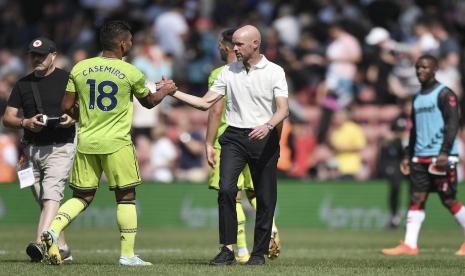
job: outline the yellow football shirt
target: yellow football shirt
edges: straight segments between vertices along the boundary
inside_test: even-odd
[[[72,68],[66,91],[77,93],[77,98],[79,102],[79,119],[78,142],[77,150],[82,153],[91,154],[106,154],[114,152],[122,147],[131,143],[130,133],[133,111],[133,94],[138,98],[142,98],[149,94],[149,89],[145,87],[145,78],[142,72],[134,66],[122,60],[114,58],[94,57],[80,62]]]

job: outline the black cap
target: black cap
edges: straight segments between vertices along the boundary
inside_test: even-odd
[[[56,44],[51,40],[45,37],[40,37],[31,41],[28,47],[29,54],[30,53],[36,53],[44,55],[50,53],[56,52]]]

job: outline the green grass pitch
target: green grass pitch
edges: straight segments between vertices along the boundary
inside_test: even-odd
[[[420,237],[420,256],[385,257],[379,253],[381,248],[395,245],[403,236],[403,230],[391,231],[341,231],[298,229],[281,229],[282,249],[281,257],[274,261],[270,261],[264,267],[250,267],[239,265],[224,267],[213,267],[206,264],[218,252],[217,232],[213,230],[162,229],[146,228],[140,229],[136,243],[136,253],[144,259],[154,263],[153,267],[121,267],[117,265],[119,254],[118,234],[116,229],[86,229],[72,228],[67,232],[68,242],[72,249],[74,260],[72,264],[54,266],[29,262],[24,249],[35,233],[31,226],[26,228],[0,226],[0,275],[161,275],[378,275],[465,275],[465,258],[454,256],[453,252],[457,250],[463,240],[463,234],[459,229],[442,231],[424,229]],[[252,243],[251,229],[248,229],[249,249]]]

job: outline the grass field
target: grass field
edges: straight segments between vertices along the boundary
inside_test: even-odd
[[[463,235],[459,230],[453,231],[423,231],[420,239],[421,255],[414,257],[386,257],[379,254],[379,250],[384,247],[395,245],[403,235],[403,231],[338,231],[282,229],[281,236],[283,241],[282,254],[277,260],[268,262],[265,267],[250,267],[239,265],[227,267],[212,267],[207,265],[208,260],[217,253],[217,232],[212,230],[154,229],[141,229],[137,238],[136,251],[143,259],[153,262],[155,266],[133,268],[121,267],[116,264],[119,254],[118,234],[116,229],[71,229],[68,233],[68,242],[72,248],[74,263],[57,266],[29,263],[24,251],[25,246],[34,233],[32,229],[0,226],[0,275],[126,275],[130,273],[136,275],[291,275],[461,275],[465,275],[465,258],[453,256],[463,239]]]

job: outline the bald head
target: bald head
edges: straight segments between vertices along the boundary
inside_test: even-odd
[[[236,54],[237,58],[246,61],[252,58],[255,58],[260,55],[259,52],[261,41],[261,36],[259,30],[255,27],[251,25],[247,25],[238,29],[234,32],[233,37],[234,50]]]
[[[233,37],[235,36],[244,38],[248,40],[253,41],[255,40],[258,41],[259,46],[261,42],[261,36],[259,30],[255,27],[251,25],[246,25],[236,30]]]

